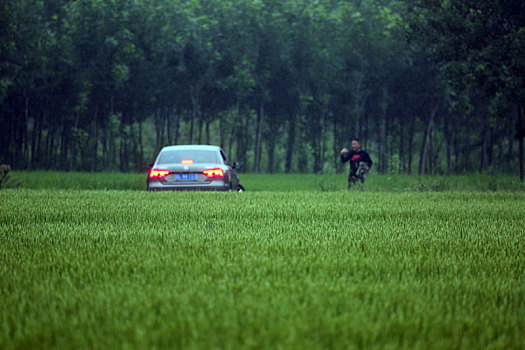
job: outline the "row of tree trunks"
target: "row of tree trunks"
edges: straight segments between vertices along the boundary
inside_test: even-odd
[[[91,136],[86,142],[75,138],[74,130],[78,124],[78,114],[60,125],[47,121],[43,112],[32,114],[31,99],[25,99],[23,107],[13,111],[20,119],[10,118],[2,127],[9,131],[8,142],[4,142],[9,149],[14,164],[34,168],[59,168],[69,170],[79,169],[96,171],[110,167],[120,160],[120,168],[123,172],[144,167],[143,120],[136,121],[131,125],[121,125],[121,141],[119,145],[110,125],[98,107],[94,106],[92,111]],[[493,150],[503,155],[508,163],[516,164],[513,151],[515,141],[518,147],[519,176],[523,178],[524,158],[522,130],[524,121],[523,106],[516,107],[512,112],[518,125],[516,135],[506,130],[494,130],[490,124],[490,114],[486,112],[479,134],[464,133],[471,128],[471,122],[467,117],[463,125],[452,125],[436,121],[439,108],[437,103],[431,110],[428,118],[422,121],[425,125],[420,145],[418,174],[468,172],[475,160],[477,164],[476,170],[483,173],[491,170],[494,163]],[[228,154],[232,156],[232,150],[236,152],[237,159],[246,163],[248,150],[254,150],[253,167],[247,169],[257,172],[283,170],[275,165],[277,139],[262,131],[273,127],[267,121],[264,105],[260,103],[254,125],[250,125],[251,118],[238,111],[232,126],[234,132],[227,135],[222,117],[219,121],[221,143],[230,145]],[[403,123],[401,119],[388,118],[385,114],[375,119],[377,139],[377,153],[370,153],[376,162],[378,171],[382,173],[388,170],[411,174],[412,162],[415,135],[422,135],[416,132],[416,119],[413,115]],[[318,115],[319,120],[298,120],[298,114],[292,113],[287,120],[284,170],[290,172],[297,168],[293,158],[298,154],[302,171],[307,171],[309,164],[317,172],[322,170],[326,148],[326,135],[322,113],[318,110],[312,115]],[[173,107],[158,108],[155,123],[157,145],[176,144],[179,139],[180,116]],[[198,142],[210,143],[214,123],[203,115],[198,115],[194,121],[199,126],[196,132]],[[339,151],[344,144],[341,140],[346,137],[336,123],[338,119],[333,117],[333,152],[336,169],[340,168]],[[390,162],[396,154],[399,158],[399,169],[389,168]],[[268,161],[267,168],[261,163],[263,146],[267,149]],[[446,169],[441,168],[438,159],[443,152],[446,162]],[[298,149],[306,150],[310,145],[313,150],[311,155],[299,154]],[[369,116],[363,115],[358,123],[364,127]],[[253,136],[256,141],[252,144],[248,130],[256,130]],[[318,131],[309,136],[309,128]],[[90,160],[82,167],[80,160]],[[316,125],[303,124],[307,121]],[[191,139],[191,134],[183,137]]]

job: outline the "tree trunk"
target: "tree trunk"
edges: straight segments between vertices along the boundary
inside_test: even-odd
[[[37,159],[35,155],[36,155],[36,149],[37,137],[40,127],[40,123],[41,125],[40,118],[34,117],[34,122],[31,141],[31,154],[30,158],[29,167],[30,170],[34,170],[35,168],[36,163]]]
[[[379,164],[381,173],[386,173],[387,169],[387,161],[388,143],[387,122],[387,118],[384,112],[382,112],[378,121],[380,125],[379,130],[379,134],[381,139],[380,143],[381,143],[380,151]]]
[[[453,143],[452,140],[451,132],[453,132],[449,129],[447,121],[446,123],[445,121],[443,128],[443,134],[445,138],[446,146],[446,151],[447,175],[451,175],[451,148]]]
[[[192,111],[190,123],[189,137],[188,144],[193,144],[194,122],[195,115]]]
[[[13,115],[8,120],[9,126],[5,129],[9,130],[9,141],[7,142],[8,148],[8,155],[9,163],[13,169],[16,169],[15,162],[16,157],[15,159],[14,149],[16,149],[16,145],[15,144],[16,140],[15,133],[15,123],[13,122],[17,120],[16,113],[17,112],[13,112]]]
[[[9,124],[8,130],[10,131],[9,136],[10,137],[9,148],[8,155],[9,153],[10,164],[14,170],[17,168],[18,157],[17,153],[21,146],[18,142],[17,134],[18,128],[17,124],[21,118],[19,118],[17,104],[16,106],[16,101],[12,101],[13,106],[12,107],[12,116]]]
[[[47,168],[48,170],[52,168],[54,163],[53,162],[53,154],[55,138],[54,128],[51,127],[48,131],[48,146],[47,155],[48,153],[47,160]]]
[[[320,141],[320,149],[321,147],[320,154],[320,158],[319,171],[323,171],[324,167],[326,151],[327,146],[326,145],[326,139],[327,135],[325,135],[325,130],[326,126],[325,121],[325,114],[323,114],[323,118],[321,120],[321,132],[319,133]]]
[[[467,173],[470,172],[471,168],[471,147],[472,147],[471,143],[470,134],[468,131],[471,131],[470,120],[469,118],[467,121],[466,129],[467,128],[467,133],[465,134],[464,143],[463,153],[465,165],[465,170]]]
[[[454,173],[456,174],[460,172],[460,145],[458,133],[456,132],[454,136],[454,142],[453,140],[454,146]]]
[[[407,174],[410,175],[412,174],[412,170],[413,150],[413,144],[415,132],[415,117],[412,117],[410,124],[409,132],[408,147],[408,154],[407,165],[406,170],[407,168]]]
[[[354,125],[354,129],[351,137],[355,137],[362,138],[361,132],[362,128],[362,120],[364,108],[366,100],[365,94],[362,87],[364,78],[365,78],[365,73],[359,72],[355,82],[353,98],[354,102],[354,118],[355,116]]]
[[[244,170],[247,171],[246,146],[246,140],[247,134],[246,136],[247,131],[243,122],[243,118],[240,114],[240,102],[238,99],[236,110],[237,111],[234,126],[236,129],[236,159],[244,164]],[[244,119],[246,123],[248,119],[247,114]]]
[[[486,167],[486,160],[488,136],[488,116],[487,113],[484,117],[482,130],[481,139],[480,160],[479,173],[482,174]]]
[[[299,144],[293,148],[297,148],[297,151],[295,152],[297,161],[296,162],[297,164],[294,170],[300,173],[306,173],[308,168],[308,157],[306,153],[307,147],[305,132],[305,127],[303,123],[299,122],[297,135],[296,140],[296,144]]]
[[[95,108],[94,114],[93,125],[93,131],[94,137],[93,141],[92,156],[93,158],[91,166],[91,171],[94,172],[97,168],[97,161],[98,141],[98,123],[97,125],[98,117],[98,104]]]
[[[333,136],[333,163],[337,173],[339,173],[341,170],[340,158],[339,153],[340,155],[338,148],[339,142],[337,126],[335,113],[334,112],[333,129],[332,128]]]
[[[102,136],[102,165],[103,169],[107,169],[107,166],[111,164],[110,159],[111,155],[110,152],[111,148],[109,144],[110,144],[111,137],[110,132],[111,127],[108,125],[104,128],[103,128],[101,132]]]
[[[442,147],[444,143],[444,140],[440,138],[437,138],[436,143],[434,146],[434,148],[432,160],[432,164],[433,170],[434,172],[439,171],[441,171],[441,169],[438,162]]]
[[[264,115],[264,107],[263,102],[261,97],[259,109],[257,113],[256,128],[256,138],[254,156],[254,172],[259,174],[260,170],[261,151],[262,139],[262,130]]]
[[[130,121],[129,127],[130,131],[129,135],[129,139],[131,142],[131,152],[130,150],[131,155],[130,157],[132,161],[133,165],[133,170],[137,170],[137,168],[141,165],[137,164],[137,149],[138,149],[137,145],[137,141],[135,135],[134,125],[133,121]],[[164,132],[162,132],[162,140],[164,140]]]
[[[222,112],[219,116],[219,143],[220,147],[224,149],[224,132],[223,117]],[[228,154],[229,156],[229,153]]]
[[[524,111],[523,110],[523,106],[519,105],[518,108],[518,127],[517,134],[518,138],[519,160],[519,170],[520,182],[524,182],[524,148],[525,126],[525,120],[523,115]]]
[[[202,144],[202,134],[203,120],[203,116],[201,116],[198,121],[197,141],[197,144]]]
[[[268,165],[267,172],[269,173],[273,173],[274,171],[274,165],[275,145],[275,135],[271,134],[267,141],[268,155]]]
[[[376,168],[379,173],[383,173],[383,164],[384,154],[383,156],[385,146],[384,143],[385,141],[383,137],[383,125],[381,116],[377,116],[376,118],[372,118],[376,120],[376,124],[377,146],[377,159]]]
[[[45,114],[46,113],[42,112],[40,118],[40,120],[38,124],[38,130],[36,143],[35,156],[35,164],[39,169],[42,165],[42,161],[41,157],[42,151],[42,142],[43,126],[43,122],[45,118]]]
[[[236,124],[236,120],[234,119],[234,124],[235,125],[231,126],[231,132],[229,133],[228,146],[228,154],[230,157],[234,154],[232,154],[233,147],[233,143],[235,139],[234,135],[236,135],[236,130],[235,126]],[[234,118],[236,118],[235,116]]]
[[[404,173],[405,169],[404,168],[405,157],[404,150],[404,135],[405,135],[403,126],[401,122],[401,120],[399,124],[400,130],[399,148],[398,152],[399,162],[399,167],[397,173],[399,174]]]
[[[166,120],[167,138],[167,144],[171,145],[172,143],[172,132],[171,127],[172,129],[171,122],[171,107],[166,107],[166,114],[165,116]]]
[[[165,137],[164,139],[166,132],[166,115],[160,108],[160,138],[159,149],[165,146],[166,144]],[[134,136],[133,125],[133,119],[131,119],[130,122],[130,140],[132,141],[133,145],[133,159],[135,154],[136,149],[135,144],[136,146],[136,141]]]
[[[120,167],[119,167],[121,172],[125,171],[124,158],[125,157],[124,152],[124,139],[122,138],[120,139],[119,148],[119,153]]]
[[[296,134],[296,118],[297,116],[295,112],[290,113],[289,126],[289,132],[287,142],[286,156],[285,167],[285,172],[290,173],[293,169],[293,157],[294,149]]]
[[[228,154],[230,157],[234,154],[232,152],[233,150],[233,145],[234,141],[237,141],[238,132],[237,127],[238,129],[238,121],[240,109],[240,100],[238,97],[237,99],[234,112],[233,121],[232,125],[231,126],[231,131],[229,135],[228,148]],[[236,161],[240,161],[239,157]],[[237,157],[238,153],[236,153]]]
[[[139,123],[139,134],[138,139],[139,137],[139,159],[141,171],[144,161],[144,152],[143,143],[142,128],[142,124],[143,124],[142,120],[139,120],[138,125]]]
[[[68,155],[70,132],[70,128],[67,122],[66,122],[62,125],[61,142],[61,152],[60,150],[61,158],[60,165],[62,170],[66,170],[67,168]]]
[[[369,132],[369,118],[368,113],[363,113],[364,132],[364,140],[363,145],[365,150],[368,150],[370,133]],[[363,106],[363,110],[364,112],[364,108]]]
[[[427,156],[427,163],[428,165],[427,170],[429,171],[425,172],[432,175],[434,171],[433,161],[434,155],[434,140],[433,136],[434,134],[433,130],[435,129],[431,128],[428,137],[428,142],[427,151],[428,149]]]
[[[24,167],[27,169],[29,165],[29,149],[28,134],[29,110],[29,97],[26,96],[25,99],[24,118],[21,124],[22,132],[22,156]]]
[[[68,171],[73,171],[76,164],[76,160],[78,147],[78,141],[73,138],[73,142],[69,144],[71,145],[71,150],[70,155],[68,159]],[[75,115],[74,130],[76,131],[78,127],[78,122],[79,116],[78,112],[75,112],[74,117]]]
[[[518,142],[518,146],[520,157],[520,181],[523,182],[523,163],[524,159],[523,154],[523,137],[521,137]]]
[[[180,121],[181,117],[180,113],[177,108],[175,111],[176,116],[175,125],[174,136],[174,140],[173,144],[177,145],[179,141],[179,135]]]
[[[309,132],[313,134],[311,142],[314,160],[313,169],[314,173],[318,173],[322,171],[321,159],[322,147],[323,125],[322,120],[323,120],[321,107],[313,111],[309,111],[310,115],[309,119],[314,120],[313,124],[307,127],[311,129],[315,128]]]
[[[505,156],[506,160],[506,167],[505,167],[508,172],[512,172],[512,166],[511,166],[514,153],[513,149],[514,147],[514,140],[515,142],[514,136],[514,132],[515,131],[510,128],[508,129],[507,140],[508,144],[507,145],[507,152]]]
[[[383,138],[385,145],[383,153],[384,156],[382,162],[384,165],[384,172],[389,172],[390,163],[391,157],[391,134],[390,117],[384,112],[383,111],[384,127],[384,133]]]
[[[418,174],[421,175],[424,173],[424,164],[426,157],[427,159],[428,145],[428,141],[430,134],[432,130],[434,117],[437,112],[438,108],[438,106],[437,105],[432,108],[428,122],[427,127],[425,130],[422,142],[422,146],[421,146],[419,163],[418,170]]]
[[[107,130],[108,136],[108,156],[109,164],[115,167],[117,164],[117,148],[116,144],[117,134],[118,133],[114,132],[113,128],[108,128],[108,132]],[[121,121],[119,118],[118,122],[121,123]]]
[[[194,92],[192,88],[191,96],[192,110],[190,123],[189,140],[189,144],[193,143],[194,124],[196,117],[197,119],[198,111],[198,98],[196,95],[195,90]]]
[[[490,170],[492,165],[493,159],[493,150],[495,139],[494,131],[489,127],[489,138],[487,148],[487,166]],[[503,152],[500,152],[501,155],[503,155]]]
[[[156,148],[156,151],[160,150],[161,140],[161,113],[160,109],[156,109],[154,112],[154,120],[155,134],[156,138],[155,139],[156,145],[155,150]]]
[[[128,136],[125,128],[126,128],[125,124],[121,120],[120,129],[120,137],[121,135],[119,151],[120,165],[120,171],[124,172],[129,170],[129,157],[128,153],[127,140]],[[157,134],[157,139],[158,139],[158,132]],[[158,140],[157,140],[157,144],[158,144]]]
[[[206,144],[209,145],[210,143],[210,121],[208,120],[206,120],[205,130],[206,136]]]
[[[243,171],[247,172],[249,168],[248,165],[247,150],[248,152],[248,145],[251,141],[250,137],[249,130],[251,130],[250,126],[250,122],[251,120],[249,112],[248,112],[246,116],[243,118],[241,118],[241,122],[243,133],[242,142],[243,140],[243,151],[241,161],[244,165],[244,167]]]
[[[446,158],[447,166],[447,175],[451,175],[452,165],[451,161],[452,157],[451,147],[449,143],[447,142],[446,150],[446,154],[447,160]]]

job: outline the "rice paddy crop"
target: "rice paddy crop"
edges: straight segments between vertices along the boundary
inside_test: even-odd
[[[0,191],[0,349],[39,348],[178,348],[203,349],[272,348],[295,349],[316,348],[525,349],[525,193],[422,192],[418,193],[322,191],[221,193],[150,193],[142,191],[19,189]]]
[[[368,178],[364,186],[357,189],[369,192],[448,192],[452,191],[471,192],[525,192],[525,183],[520,182],[518,176],[501,176],[479,175],[457,176],[419,176],[397,175],[379,175],[372,173]],[[42,171],[34,172],[14,172],[14,176],[20,181],[21,188],[34,189],[112,190],[146,190],[146,174],[109,172],[89,173]],[[240,173],[240,181],[249,192],[269,191],[289,192],[302,191],[327,192],[344,191],[347,186],[346,174],[250,174]]]

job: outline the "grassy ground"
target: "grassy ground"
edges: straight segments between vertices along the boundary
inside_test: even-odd
[[[480,175],[458,176],[429,176],[381,175],[371,174],[362,189],[368,192],[431,192],[454,191],[481,191],[485,192],[500,191],[518,191],[525,192],[525,183],[521,183],[517,176],[496,176]],[[51,189],[124,190],[145,190],[146,174],[122,173],[75,173],[38,171],[40,172],[14,172],[14,176],[20,180],[22,188],[39,189]],[[345,190],[347,185],[346,175],[280,174],[271,175],[265,174],[240,174],[241,182],[248,191],[310,191],[327,192]]]
[[[243,193],[151,193],[139,191],[24,189],[0,191],[0,348],[195,348],[271,348],[296,349],[314,348],[525,349],[525,193],[413,193],[341,191],[256,192],[266,186],[276,186],[276,181],[253,175],[245,177],[247,186],[255,191]],[[277,184],[290,180],[288,176],[276,176]],[[305,176],[300,184],[318,179]]]

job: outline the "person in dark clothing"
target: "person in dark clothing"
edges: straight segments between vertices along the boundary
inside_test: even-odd
[[[369,170],[373,163],[368,153],[361,149],[361,144],[359,138],[354,138],[352,141],[352,151],[350,151],[346,148],[342,149],[340,154],[342,163],[350,161],[350,171],[348,179],[348,189],[359,180],[364,183],[366,175],[368,174]]]

